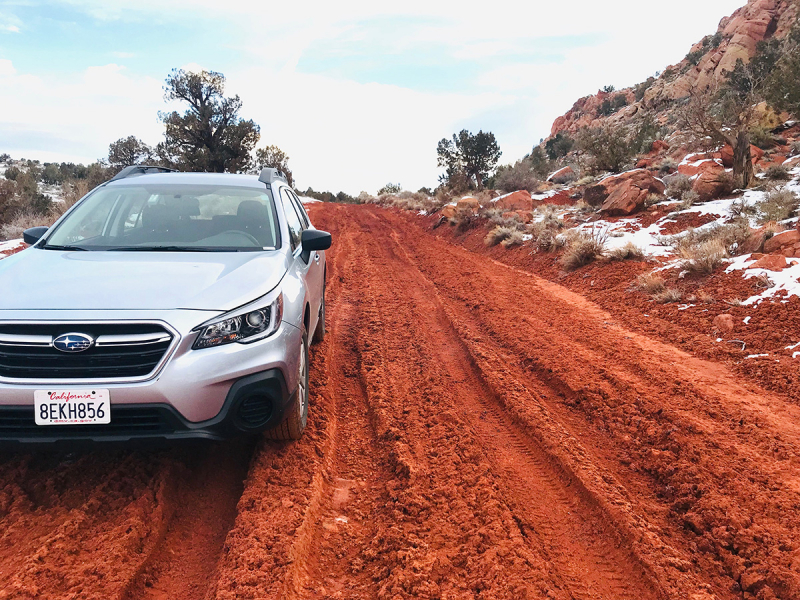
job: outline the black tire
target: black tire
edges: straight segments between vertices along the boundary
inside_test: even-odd
[[[292,396],[292,400],[282,423],[276,427],[265,432],[268,438],[276,440],[296,440],[300,439],[307,424],[309,401],[309,362],[308,337],[304,327],[302,333],[302,339],[298,383]]]
[[[318,322],[312,340],[312,344],[319,344],[324,340],[326,333],[326,306],[325,289],[323,288],[322,300],[319,312]]]

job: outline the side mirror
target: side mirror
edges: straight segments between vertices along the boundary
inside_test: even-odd
[[[301,237],[302,256],[303,261],[307,263],[310,257],[311,251],[318,251],[330,249],[332,242],[332,238],[331,234],[327,232],[309,229],[302,232]]]
[[[38,226],[27,229],[23,232],[23,239],[25,243],[29,245],[33,245],[39,241],[44,235],[48,230],[49,228],[45,226]]]
[[[326,250],[330,248],[332,244],[332,238],[331,234],[327,232],[308,229],[310,230],[304,230],[301,235],[301,244],[304,251],[317,251]]]

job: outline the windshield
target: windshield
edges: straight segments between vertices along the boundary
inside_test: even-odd
[[[275,249],[279,244],[278,224],[273,199],[268,189],[203,185],[146,185],[113,186],[100,188],[82,202],[63,220],[49,237],[43,247],[47,249],[117,250],[237,251]]]

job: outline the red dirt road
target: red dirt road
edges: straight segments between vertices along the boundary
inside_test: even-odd
[[[800,598],[800,405],[797,398],[761,389],[727,368],[626,328],[610,314],[570,290],[431,236],[422,220],[375,207],[316,204],[311,211],[316,225],[335,234],[328,267],[328,338],[313,350],[311,415],[306,435],[298,443],[225,444],[157,452],[87,453],[69,457],[14,455],[0,460],[0,598],[200,598],[224,600],[266,598],[687,599]]]

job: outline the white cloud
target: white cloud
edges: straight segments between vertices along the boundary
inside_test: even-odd
[[[12,76],[16,74],[16,70],[13,65],[11,60],[7,59],[0,59],[0,77],[5,77]]]

